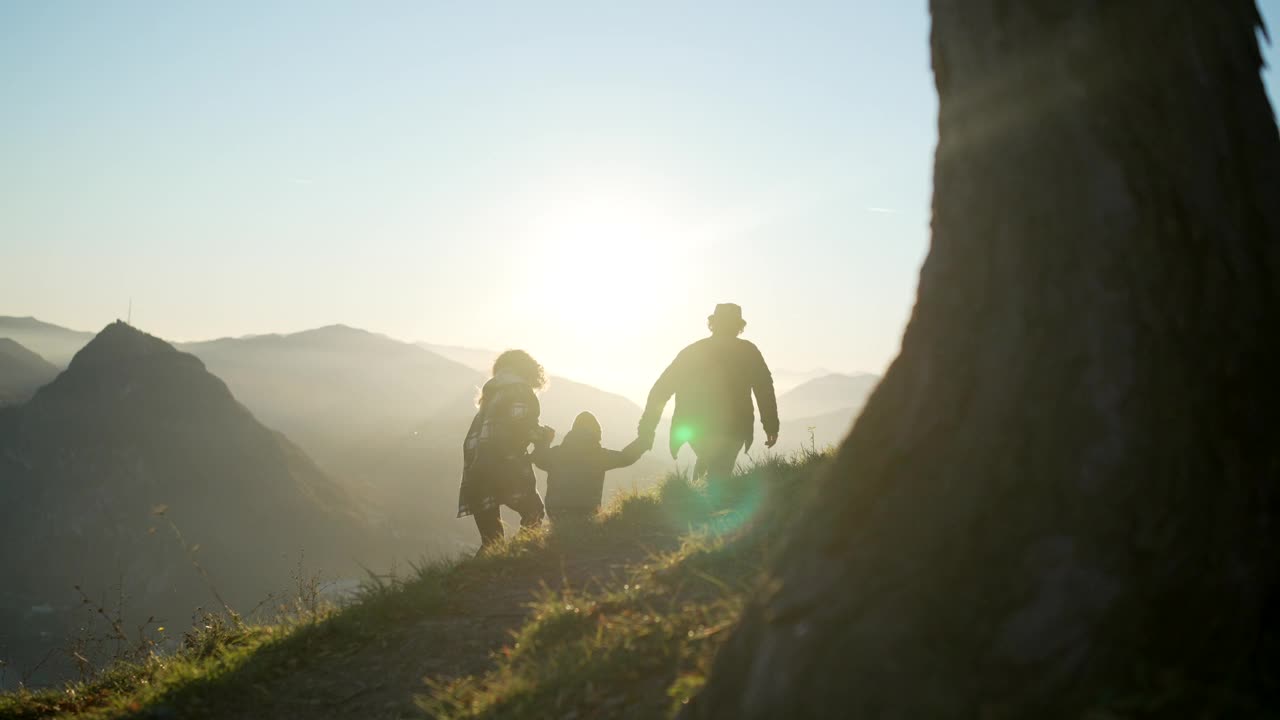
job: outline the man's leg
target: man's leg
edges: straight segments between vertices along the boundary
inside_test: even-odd
[[[709,456],[709,452],[705,447],[701,448],[695,445],[694,450],[696,460],[691,479],[696,480],[706,477],[708,473],[708,461],[704,459],[704,455]]]
[[[708,437],[692,445],[697,459],[694,471],[694,478],[706,476],[708,483],[723,481],[731,477],[736,466],[737,457],[743,446],[742,442],[720,437]]]
[[[707,471],[710,479],[722,481],[727,480],[732,476],[736,467],[736,462],[742,446],[741,442],[735,443],[725,439],[716,446],[707,461]]]
[[[735,500],[732,483],[728,482],[731,478],[736,465],[737,457],[744,443],[724,438],[706,438],[693,448],[698,459],[695,469],[695,478],[704,474],[710,498],[715,505],[728,506],[734,504]]]
[[[481,537],[481,549],[485,548],[504,540],[504,531],[499,507],[496,506],[490,509],[480,510],[472,513]]]

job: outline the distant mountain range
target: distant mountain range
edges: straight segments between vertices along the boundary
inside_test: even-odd
[[[177,346],[199,358],[260,421],[290,438],[367,507],[374,519],[389,526],[407,542],[418,541],[426,548],[449,549],[474,541],[472,527],[453,519],[462,437],[474,411],[474,399],[497,353],[490,350],[405,342],[355,328],[336,325],[296,333],[220,339]],[[876,376],[823,373],[778,396],[783,425],[780,451],[809,443],[811,426],[818,444],[839,442],[877,381]],[[624,397],[554,375],[542,397],[543,421],[565,434],[578,412],[589,409],[601,420],[607,446],[620,447],[631,440],[642,408]],[[0,317],[0,336],[12,332],[53,357],[67,357],[93,336],[31,319]],[[609,489],[646,482],[673,464],[663,452],[647,454],[635,468],[609,474]],[[25,380],[26,394],[36,381]]]
[[[879,376],[865,373],[850,375],[832,373],[809,380],[779,396],[779,413],[785,419],[803,418],[824,415],[832,412],[854,408],[860,409],[878,383]]]
[[[810,381],[832,375],[840,375],[844,374],[824,368],[817,368],[806,370],[797,370],[785,368],[771,368],[776,391],[780,394],[785,393]]]
[[[499,351],[420,342],[408,343],[355,328],[338,325],[289,334],[230,338],[179,345],[203,360],[264,423],[285,433],[334,475],[366,488],[395,482],[384,477],[406,447],[414,447],[412,462],[430,461],[428,476],[440,475],[447,486],[456,480],[457,444],[472,411],[475,393],[486,377]],[[808,427],[816,427],[821,442],[837,442],[844,435],[878,378],[873,375],[775,369],[774,376],[784,425],[781,448],[791,448],[809,441]],[[601,419],[607,444],[622,445],[631,439],[641,408],[626,398],[563,378],[552,376],[549,390],[543,394],[544,421],[565,433],[579,410],[590,410]],[[49,358],[68,357],[92,335],[25,318],[0,318],[0,337],[12,337]],[[635,471],[613,474],[624,486],[672,465],[667,458],[647,456]],[[408,482],[423,482],[424,471],[403,468],[392,474]],[[429,427],[431,450],[423,449]]]
[[[409,433],[419,423],[449,406],[473,400],[480,378],[476,371],[410,344],[352,327],[336,325],[287,335],[267,335],[182,344],[178,346],[203,360],[210,371],[224,380],[239,399],[269,425],[281,431],[307,449],[312,456],[342,474],[357,469],[342,466],[352,449],[376,445]]]
[[[372,568],[475,546],[473,523],[455,518],[462,438],[474,412],[476,393],[488,375],[413,345],[353,328],[333,326],[304,332],[184,344],[178,349],[122,323],[112,324],[97,337],[26,319],[0,319],[0,327],[22,329],[23,337],[48,353],[77,354],[63,373],[9,339],[0,344],[0,379],[19,388],[22,405],[0,409],[0,548],[0,656],[20,668],[36,663],[51,642],[61,643],[80,606],[72,587],[79,584],[97,600],[121,580],[130,608],[174,621],[215,602],[166,523],[172,519],[226,600],[243,611],[284,586],[303,552],[307,569],[323,568],[329,578],[355,575],[357,558]],[[566,433],[575,415],[586,408],[597,414],[616,448],[631,439],[641,411],[633,402],[557,376],[542,397],[544,422]],[[652,479],[669,465],[652,455],[630,471],[611,473],[611,488]],[[49,664],[47,680],[65,672]],[[159,506],[166,507],[163,518],[150,515]]]
[[[415,344],[421,348],[461,364],[486,375],[490,373],[494,362],[500,353],[499,351],[419,342]]]
[[[262,425],[197,358],[118,321],[105,329],[76,355],[66,370],[23,405],[0,409],[0,528],[3,630],[30,623],[27,608],[46,605],[63,622],[81,602],[72,588],[78,584],[95,597],[119,583],[132,611],[181,620],[197,605],[216,606],[210,590],[168,524],[176,526],[221,596],[243,611],[287,584],[290,572],[304,555],[307,568],[322,568],[331,577],[360,573],[358,562],[384,558],[388,550],[364,516],[355,500],[284,436]]]
[[[24,403],[42,386],[53,380],[59,371],[57,367],[11,338],[0,337],[0,406]]]
[[[879,381],[879,376],[864,373],[853,375],[831,373],[809,380],[779,396],[779,412],[782,422],[780,444],[783,449],[812,444],[819,447],[838,444],[846,435]]]
[[[458,358],[478,364],[484,372],[416,345],[355,328],[338,325],[289,334],[263,335],[179,344],[179,348],[200,358],[264,424],[284,433],[367,505],[374,519],[392,528],[406,544],[415,541],[430,551],[450,550],[474,542],[474,527],[455,519],[457,483],[461,470],[461,440],[475,410],[474,401],[495,355],[489,351],[433,346]],[[631,440],[642,409],[626,398],[554,375],[542,396],[543,422],[565,433],[581,410],[593,411],[604,426],[606,443],[619,448]],[[0,318],[0,328],[18,327],[42,349],[65,352],[71,339],[92,336],[25,318]],[[671,464],[651,455],[632,468],[611,474],[611,488],[649,480]]]
[[[455,518],[458,480],[461,472],[461,441],[475,411],[475,396],[489,375],[420,346],[350,327],[332,326],[293,334],[224,339],[180,346],[205,361],[211,372],[225,379],[232,391],[266,423],[284,432],[368,503],[377,517],[406,539],[415,538],[424,549],[449,550],[475,542],[474,527]],[[633,437],[641,409],[627,399],[554,375],[541,397],[543,422],[566,433],[578,411],[592,410],[606,429],[606,441],[620,447]],[[618,485],[651,478],[663,468],[651,459],[613,478]],[[467,349],[452,348],[454,356],[467,356]]]
[[[31,317],[16,317],[0,316],[0,338],[8,338],[17,342],[59,368],[66,368],[74,355],[94,337],[93,333],[73,330],[43,322]]]
[[[279,586],[303,551],[308,567],[323,567],[330,577],[351,572],[358,558],[370,565],[469,547],[477,541],[471,522],[455,519],[462,438],[475,410],[475,400],[496,352],[408,342],[340,325],[289,334],[222,339],[174,346],[117,321],[96,336],[26,318],[0,318],[0,547],[5,548],[0,568],[0,645],[13,643],[5,628],[35,628],[51,632],[28,609],[48,604],[56,621],[65,621],[78,598],[70,589],[75,584],[100,590],[121,581],[135,608],[180,615],[211,598],[167,524],[172,519],[227,600],[243,608]],[[823,373],[779,394],[783,452],[810,443],[839,442],[877,382],[876,376]],[[578,413],[588,409],[601,420],[607,445],[620,448],[632,439],[642,408],[621,396],[554,375],[541,397],[543,422],[565,433]],[[673,465],[661,442],[633,468],[609,473],[606,491],[651,481]]]

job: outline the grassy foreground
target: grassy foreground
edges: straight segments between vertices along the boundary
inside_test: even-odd
[[[594,523],[529,534],[475,558],[419,566],[407,579],[369,584],[358,600],[346,606],[299,614],[271,626],[212,617],[187,633],[179,652],[116,665],[93,680],[58,689],[0,694],[0,718],[245,717],[427,717],[450,718],[667,717],[701,687],[715,652],[755,583],[779,528],[786,524],[812,475],[828,458],[821,452],[763,459],[722,487],[709,488],[672,474],[650,490],[619,495]],[[473,634],[454,608],[490,603],[496,589],[523,591],[509,629],[495,636]],[[409,664],[433,652],[457,661],[445,671],[408,676],[398,689],[385,667]],[[421,646],[393,640],[434,623],[452,631]],[[393,702],[397,692],[413,701],[408,708]],[[335,695],[335,674],[343,680],[341,695]]]

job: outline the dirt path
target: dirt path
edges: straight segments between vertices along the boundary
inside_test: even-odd
[[[449,601],[444,609],[373,638],[343,655],[309,663],[297,672],[261,688],[260,702],[253,703],[262,718],[422,718],[422,713],[414,703],[415,696],[426,692],[425,677],[443,680],[483,673],[493,666],[492,654],[511,643],[512,633],[522,625],[529,612],[529,605],[545,588],[591,590],[622,577],[628,565],[644,561],[656,551],[671,550],[677,541],[672,536],[655,536],[586,543],[563,552],[520,562],[518,570],[498,576],[492,573],[459,573],[449,588]],[[222,716],[215,707],[210,715]]]

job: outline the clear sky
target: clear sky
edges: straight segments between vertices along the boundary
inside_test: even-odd
[[[554,372],[638,397],[679,347],[703,334],[705,317],[719,300],[742,303],[753,338],[775,368],[881,371],[896,352],[928,241],[928,214],[936,103],[929,66],[926,2],[349,2],[51,2],[0,0],[0,314],[30,315],[79,329],[97,329],[133,307],[135,325],[173,341],[295,330],[341,322],[405,339],[490,348],[527,347]],[[1261,3],[1272,26],[1280,26],[1280,0]]]

